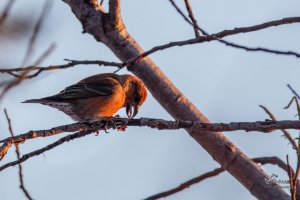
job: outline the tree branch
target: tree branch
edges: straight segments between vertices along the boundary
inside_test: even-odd
[[[299,23],[300,21],[300,17],[292,17],[288,18],[284,18],[280,20],[276,20],[264,23],[257,25],[246,27],[235,28],[230,30],[226,30],[213,34],[209,35],[201,36],[197,38],[187,40],[171,42],[166,44],[154,47],[150,50],[146,51],[139,55],[126,61],[124,64],[127,65],[133,64],[136,61],[158,51],[164,50],[172,47],[179,46],[183,46],[202,43],[211,41],[218,40],[221,38],[225,37],[242,33],[246,33],[260,30],[272,27],[286,24]],[[286,51],[288,52],[271,50],[269,51],[274,53],[277,52],[279,53],[277,54],[293,55],[298,58],[300,57],[300,54],[292,51]],[[262,50],[262,48],[250,48],[247,50],[255,49]]]
[[[300,130],[300,121],[297,120],[293,121],[289,120],[277,121],[268,121],[246,122],[217,123],[204,123],[197,121],[183,121],[181,120],[171,121],[160,119],[141,118],[139,119],[117,118],[110,118],[108,119],[104,119],[90,124],[84,123],[75,123],[56,127],[46,130],[29,131],[29,132],[13,137],[6,138],[0,141],[0,143],[4,143],[0,148],[0,158],[3,158],[12,144],[16,144],[17,145],[25,142],[26,140],[41,137],[47,137],[55,135],[66,132],[85,131],[95,131],[113,129],[124,129],[128,126],[148,127],[160,130],[195,129],[193,130],[204,131],[218,132],[223,131],[232,131],[243,130],[247,132],[252,131],[257,131],[264,132],[268,133],[280,129],[295,129]]]
[[[200,37],[199,31],[198,28],[199,27],[193,13],[192,8],[190,4],[189,0],[184,0],[185,2],[186,8],[189,14],[189,16],[192,22],[195,34],[196,39],[197,38]]]
[[[42,72],[51,70],[64,69],[72,67],[79,65],[90,65],[109,66],[113,66],[119,68],[123,67],[122,63],[110,62],[99,60],[81,60],[83,61],[76,60],[72,60],[66,59],[64,60],[69,62],[67,64],[59,65],[51,65],[46,67],[36,66],[32,66],[17,68],[0,68],[0,73],[5,73],[9,74],[18,78],[25,79],[30,79],[35,77],[41,73]],[[27,75],[23,76],[21,75],[15,74],[15,72],[30,72],[33,71],[37,71],[30,75]]]
[[[287,84],[287,86],[291,91],[298,99],[299,101],[300,99],[300,97],[298,93],[294,90],[290,84]]]
[[[121,16],[121,4],[120,0],[109,0],[109,12],[110,18],[114,25],[117,30],[120,30],[124,28],[124,26]]]
[[[146,199],[143,200],[156,200],[161,198],[165,198],[169,196],[184,190],[192,186],[193,185],[198,183],[209,178],[215,177],[225,171],[225,169],[221,168],[217,168],[213,170],[205,173],[199,176],[189,180],[181,184],[177,187],[160,193],[156,194],[146,198]]]
[[[266,47],[250,47],[243,45],[227,41],[227,40],[217,38],[217,41],[226,45],[227,46],[233,47],[235,48],[254,52],[259,51],[267,53],[270,53],[278,55],[289,55],[299,57],[300,55],[300,54],[295,52],[289,51],[283,51],[265,48]],[[194,27],[194,25],[182,11],[173,0],[169,0],[169,1],[176,10],[183,18],[186,22]],[[197,29],[204,35],[211,35],[203,29],[197,25]]]
[[[292,145],[293,149],[296,149],[294,150],[298,151],[298,147],[295,141],[292,137],[290,133],[286,130],[285,129],[281,129],[281,131],[282,131],[284,135]],[[259,105],[259,107],[260,107],[268,114],[271,119],[271,120],[276,121],[277,121],[276,117],[264,106],[263,105]]]
[[[83,137],[90,134],[95,131],[90,130],[88,131],[80,131],[70,135],[68,135],[47,146],[32,152],[27,154],[25,154],[19,159],[15,161],[11,162],[8,163],[1,166],[0,167],[0,171],[2,171],[7,168],[10,167],[20,164],[32,157],[37,156],[58,146],[66,142],[68,142],[74,139],[78,138]]]
[[[224,172],[226,170],[221,167],[205,173],[199,176],[189,180],[181,184],[177,187],[160,193],[150,196],[144,200],[156,200],[161,198],[165,198],[169,196],[189,188],[190,187],[195,184],[199,183],[204,180],[214,177]],[[279,158],[274,156],[275,157],[264,157],[254,158],[252,159],[253,161],[262,165],[269,164],[276,165],[282,169],[287,172],[289,171],[289,167]],[[292,168],[291,171],[293,173]]]

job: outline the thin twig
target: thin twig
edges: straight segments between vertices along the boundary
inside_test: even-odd
[[[200,35],[198,27],[199,27],[193,13],[192,8],[190,4],[189,0],[184,0],[185,2],[186,8],[189,14],[189,16],[192,22],[195,34],[195,36],[197,39]]]
[[[207,42],[218,40],[221,38],[225,37],[242,33],[246,33],[260,30],[268,28],[285,24],[299,23],[300,21],[300,17],[292,17],[288,18],[284,18],[280,20],[276,20],[256,25],[253,26],[236,28],[229,30],[225,30],[214,34],[201,36],[197,38],[187,40],[171,42],[166,44],[154,47],[151,49],[133,58],[129,59],[125,62],[124,61],[124,66],[131,65],[138,60],[139,60],[155,52],[167,49],[172,47],[179,46],[184,46],[193,44],[197,44]],[[287,52],[282,52],[279,54],[289,55],[293,55],[297,57],[298,58],[300,58],[300,54],[295,52],[289,51]]]
[[[297,110],[298,119],[300,120],[300,106],[298,100],[296,96],[294,96],[290,101],[286,107],[284,107],[284,109],[288,109],[295,100],[295,102]]]
[[[67,64],[59,65],[51,65],[46,67],[36,66],[32,66],[17,68],[2,68],[0,69],[0,73],[5,73],[9,74],[18,78],[26,79],[30,79],[34,77],[35,77],[42,72],[51,70],[64,69],[72,67],[79,65],[90,65],[109,66],[113,66],[119,68],[123,67],[122,63],[110,62],[99,60],[81,60],[83,61],[66,59],[64,60],[69,62]],[[36,71],[35,73],[31,75],[21,76],[17,74],[14,73],[17,72],[29,72],[32,71]]]
[[[218,175],[225,171],[223,168],[217,168],[213,170],[205,173],[199,176],[189,180],[181,184],[177,187],[160,193],[154,195],[146,198],[145,200],[156,200],[161,198],[165,198],[168,196],[172,195],[190,187],[190,186],[200,182],[206,179],[217,176]]]
[[[300,54],[295,52],[287,51],[275,50],[263,47],[250,47],[243,45],[238,44],[236,43],[230,42],[226,40],[218,38],[216,38],[217,40],[218,41],[226,45],[226,46],[230,46],[236,48],[248,51],[256,52],[259,51],[267,53],[270,53],[278,55],[289,55],[296,56],[298,59]],[[195,26],[194,25],[182,11],[178,6],[173,0],[168,0],[177,11],[184,19],[187,23],[193,26]],[[209,35],[209,33],[204,30],[197,25],[198,30],[204,35]]]
[[[24,181],[23,178],[22,166],[21,163],[18,163],[19,170],[19,174],[20,188],[21,189],[28,200],[32,200],[32,198],[28,191],[25,187]],[[8,124],[8,128],[12,138],[14,138],[14,134],[12,128],[11,121],[9,117],[6,109],[4,109],[4,111]],[[20,157],[20,153],[19,149],[18,144],[15,143],[15,148],[18,161],[19,161],[21,156]]]
[[[295,141],[292,137],[290,133],[286,130],[284,129],[280,129],[283,133],[284,135],[292,145],[293,149],[295,149],[298,153],[298,147]],[[270,110],[264,106],[263,105],[259,105],[259,107],[260,107],[268,114],[271,119],[271,120],[276,121],[277,121],[276,117],[272,114]]]
[[[77,132],[73,134],[65,136],[53,143],[48,145],[47,146],[32,152],[27,154],[25,154],[19,159],[15,161],[11,162],[8,163],[1,166],[0,167],[0,171],[2,171],[7,168],[10,167],[14,166],[27,160],[32,157],[37,156],[58,146],[66,142],[68,142],[77,138],[83,137],[90,134],[94,132],[95,131],[89,130],[87,131]]]
[[[300,97],[298,93],[294,90],[290,84],[287,84],[287,86],[291,91],[298,99],[299,101],[300,99]]]
[[[156,200],[161,198],[165,198],[176,193],[177,193],[190,187],[193,185],[198,183],[209,178],[215,177],[225,171],[226,170],[220,167],[213,170],[205,173],[199,176],[189,180],[172,189],[162,192],[146,198],[145,200]],[[282,169],[288,172],[290,169],[292,174],[292,169],[288,168],[288,164],[287,166],[280,158],[276,157],[259,157],[257,158],[253,158],[252,160],[257,163],[260,163],[261,165],[270,164],[279,166]]]
[[[0,69],[0,73],[7,73],[17,78],[10,81],[3,85],[4,88],[3,89],[0,94],[0,100],[2,99],[9,90],[18,85],[21,84],[24,79],[29,79],[37,76],[42,71],[38,71],[33,74],[29,75],[28,76],[29,70],[19,70],[23,73],[19,74],[15,74],[13,71],[9,71],[9,69]],[[52,44],[37,60],[35,63],[37,65],[41,62],[51,53],[55,46]],[[17,69],[27,69],[25,68],[14,68]],[[2,70],[4,71],[1,71]]]

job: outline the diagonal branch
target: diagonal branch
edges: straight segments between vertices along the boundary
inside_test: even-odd
[[[299,100],[300,100],[300,96],[293,88],[290,84],[287,84],[287,86],[291,91],[298,99]]]
[[[193,185],[210,178],[217,176],[225,171],[226,170],[221,167],[205,173],[199,176],[189,180],[179,185],[179,186],[169,190],[153,195],[145,199],[146,200],[156,200],[161,198],[165,198],[169,196],[184,190],[187,189]],[[253,161],[262,165],[269,164],[276,165],[280,168],[287,172],[289,171],[289,167],[279,158],[274,156],[275,157],[260,157],[251,159],[253,160]],[[292,170],[291,168],[291,173],[295,173]],[[299,189],[299,184],[298,187]]]
[[[286,138],[287,138],[292,145],[293,149],[296,149],[294,150],[298,151],[298,147],[291,135],[287,130],[283,129],[281,129],[281,130]],[[271,119],[271,120],[276,121],[277,121],[276,117],[272,114],[270,110],[264,106],[263,105],[259,105],[259,107],[260,107],[268,114]]]
[[[215,177],[225,171],[225,169],[221,168],[217,168],[213,170],[205,173],[199,176],[189,180],[181,184],[177,187],[160,193],[153,195],[144,199],[145,200],[156,200],[161,198],[165,198],[169,196],[184,190],[188,188],[193,185],[198,183],[209,178]]]
[[[198,38],[200,36],[198,28],[199,27],[193,13],[192,8],[190,4],[189,0],[184,0],[185,2],[186,8],[189,14],[189,16],[192,22],[196,38]]]
[[[15,161],[11,162],[8,163],[1,166],[0,167],[0,171],[2,171],[7,168],[10,167],[17,165],[24,162],[30,158],[36,156],[37,156],[58,146],[66,142],[68,142],[74,139],[78,138],[83,137],[90,134],[95,131],[90,130],[88,131],[84,131],[80,132],[80,131],[70,135],[68,135],[62,138],[51,144],[47,145],[47,146],[32,152],[27,154],[25,154],[19,159]]]

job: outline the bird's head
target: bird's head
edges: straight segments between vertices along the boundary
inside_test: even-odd
[[[135,76],[129,75],[125,75],[124,82],[124,88],[126,96],[125,103],[127,117],[131,118],[135,117],[138,112],[139,108],[144,102],[146,100],[147,94],[147,90],[144,84],[140,79]]]

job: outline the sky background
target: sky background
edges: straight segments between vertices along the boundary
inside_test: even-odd
[[[34,199],[39,200],[66,199],[81,200],[79,199],[138,200],[177,186],[183,182],[219,166],[202,147],[197,144],[184,130],[170,131],[159,131],[148,128],[134,128],[128,127],[125,133],[111,130],[109,134],[101,132],[99,136],[90,135],[63,145],[23,163],[23,169],[25,185]],[[268,117],[257,105],[265,105],[280,119],[295,119],[296,109],[282,110],[293,96],[286,86],[289,82],[300,93],[299,59],[291,56],[280,56],[257,52],[253,53],[227,47],[215,41],[191,46],[176,47],[156,53],[150,56],[182,92],[213,122],[253,121],[264,120]],[[73,122],[69,117],[55,109],[37,104],[20,104],[24,100],[49,96],[54,94],[86,77],[99,73],[112,72],[115,68],[106,68],[95,66],[80,66],[69,69],[45,72],[10,91],[0,104],[0,110],[7,108],[12,121],[15,134],[21,134],[33,130],[45,129]],[[96,42],[92,36],[82,33],[82,27],[66,3],[56,0],[49,15],[45,21],[36,45],[32,62],[37,58],[55,41],[57,48],[43,63],[43,67],[53,64],[64,64],[63,59],[120,61],[102,44]],[[233,28],[253,25],[286,17],[299,16],[300,0],[237,1],[239,0],[216,1],[191,0],[195,16],[201,27],[211,33]],[[127,30],[145,50],[168,42],[193,38],[195,32],[178,14],[167,0],[128,0],[122,2],[122,14]],[[5,24],[0,29],[0,67],[19,67],[25,54],[32,29],[42,9],[44,1],[38,0],[18,0],[15,4]],[[253,132],[234,131],[224,134],[250,157],[277,156],[285,160],[286,153],[290,155],[291,162],[295,166],[295,153],[279,131],[268,134]],[[255,199],[248,191],[227,172],[207,180],[165,199],[172,200],[215,199]],[[281,50],[292,50],[300,52],[299,24],[274,27],[256,32],[227,37],[227,40],[254,47],[260,46]],[[0,173],[0,195],[2,200],[21,200],[26,198],[19,188],[18,167],[13,167]],[[136,117],[172,119],[149,93],[148,98]],[[31,140],[20,146],[20,151],[24,154],[45,146],[67,134],[62,134],[58,136]],[[287,175],[278,168],[269,165],[262,167],[268,175],[277,174],[280,179],[287,179]],[[9,137],[4,114],[0,114],[0,139]],[[15,151],[11,149],[2,161],[0,165],[16,159]],[[0,80],[7,80],[9,76],[0,74]],[[1,1],[0,6],[1,12],[7,1]],[[185,12],[183,1],[176,1]],[[291,131],[294,137],[298,136],[298,131]],[[128,73],[125,68],[118,73]],[[125,116],[124,111],[120,111],[120,115]]]

